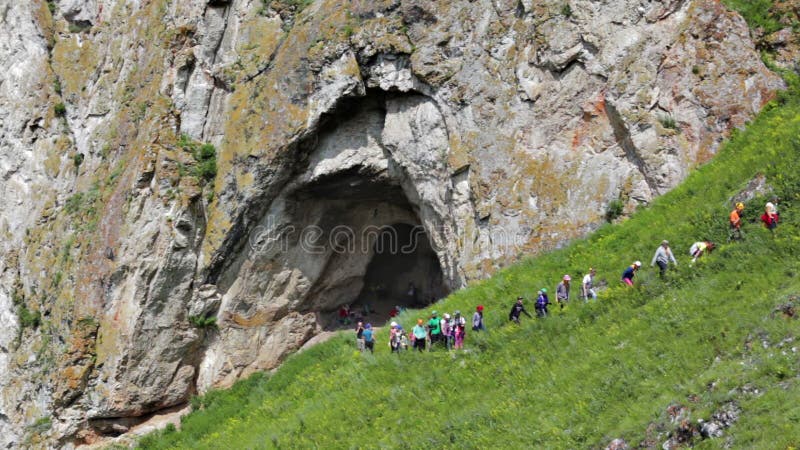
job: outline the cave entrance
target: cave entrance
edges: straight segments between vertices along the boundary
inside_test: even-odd
[[[412,181],[382,143],[386,114],[386,99],[383,94],[340,104],[334,113],[321,118],[319,133],[300,147],[304,155],[287,199],[286,209],[291,215],[291,225],[299,230],[315,231],[298,239],[297,253],[285,259],[302,273],[310,286],[302,301],[304,310],[316,312],[320,324],[327,329],[349,327],[358,317],[375,325],[385,324],[393,307],[416,308],[425,306],[449,292],[438,254],[422,224],[419,205],[411,201],[419,200]],[[340,320],[339,315],[345,305],[350,306],[349,320]]]
[[[414,225],[407,223],[396,223],[382,228],[376,237],[372,252],[372,256],[363,279],[363,287],[355,302],[365,310],[374,311],[378,317],[388,318],[392,310],[397,306],[404,308],[418,308],[426,306],[445,294],[443,276],[439,261],[422,226],[418,224]]]
[[[385,178],[366,180],[360,175],[349,173],[330,178],[321,183],[305,187],[297,197],[299,223],[313,223],[319,232],[312,244],[323,251],[305,255],[317,264],[325,260],[323,269],[316,281],[306,303],[317,311],[319,320],[325,329],[350,328],[355,321],[362,320],[379,327],[391,319],[390,313],[397,306],[403,308],[421,308],[446,295],[448,290],[438,256],[413,207],[400,186]],[[349,316],[345,320],[340,315],[344,306],[349,306]]]

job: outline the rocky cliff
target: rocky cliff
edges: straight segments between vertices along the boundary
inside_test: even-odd
[[[359,299],[402,296],[410,279],[422,302],[441,296],[524,255],[557,246],[602,224],[610,204],[629,212],[676,185],[694,167],[710,159],[731,129],[744,125],[782,86],[781,80],[762,65],[743,19],[713,0],[646,1],[416,0],[38,0],[0,3],[0,56],[6,69],[0,74],[0,306],[0,446],[73,446],[124,433],[156,412],[184,406],[194,393],[226,385],[256,370],[270,369],[326,326],[326,313]],[[395,243],[412,249],[396,261],[377,247],[387,226],[396,232]]]

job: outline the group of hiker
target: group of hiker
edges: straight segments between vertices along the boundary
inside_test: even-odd
[[[741,202],[737,202],[734,209],[729,215],[730,231],[729,240],[739,240],[743,238],[743,235],[741,230],[742,218],[742,214],[745,208],[744,204]],[[771,201],[766,203],[763,214],[761,215],[760,219],[765,227],[774,233],[779,221],[779,216],[776,205],[778,199],[776,197]]]
[[[466,318],[457,310],[452,314],[446,313],[440,316],[436,310],[432,312],[427,322],[420,318],[409,334],[397,321],[391,321],[388,342],[391,352],[399,352],[413,348],[421,351],[430,350],[437,346],[441,346],[448,350],[463,348],[464,339],[466,334],[467,324]],[[358,350],[362,352],[366,350],[373,352],[376,339],[371,323],[358,322],[355,330]],[[484,306],[478,305],[472,317],[471,325],[473,331],[481,331],[485,330],[483,319]]]
[[[595,288],[594,279],[596,272],[595,268],[590,268],[582,280],[580,296],[586,302],[598,299]],[[571,276],[566,273],[556,287],[556,302],[561,310],[570,301],[570,290]],[[538,292],[534,306],[537,317],[545,317],[549,314],[548,307],[551,303],[548,294],[547,288],[541,288]],[[519,319],[522,314],[532,317],[525,308],[523,303],[524,297],[519,296],[509,312],[509,320],[519,324]]]
[[[449,350],[463,348],[467,320],[457,310],[453,315],[445,314],[440,318],[437,311],[433,311],[427,323],[420,318],[409,334],[396,322],[391,322],[389,345],[393,352],[399,352],[411,346],[421,351],[439,344]],[[676,267],[678,263],[667,240],[663,240],[656,250],[651,261],[651,267],[658,266],[660,278],[665,279],[670,262]],[[742,227],[742,215],[745,208],[743,202],[737,202],[734,209],[729,216],[730,233],[729,240],[743,240]],[[586,302],[597,300],[597,294],[594,279],[597,270],[590,267],[582,280],[579,296]],[[356,331],[359,351],[374,350],[375,337],[370,324],[363,325],[359,321]],[[774,232],[780,219],[776,208],[777,198],[770,202],[767,202],[761,220],[765,227]],[[571,277],[566,273],[556,287],[555,300],[561,310],[570,300],[570,289]],[[690,266],[699,258],[715,249],[715,244],[708,240],[694,242],[689,249],[689,254],[692,258]],[[540,288],[534,306],[537,317],[548,317],[548,307],[551,303],[546,288]],[[524,307],[524,297],[519,296],[509,312],[509,321],[519,324],[521,314],[533,317]],[[643,264],[637,260],[623,270],[621,282],[628,286],[634,286],[634,277]],[[483,319],[483,305],[478,305],[472,319],[472,330],[477,331],[484,330]]]

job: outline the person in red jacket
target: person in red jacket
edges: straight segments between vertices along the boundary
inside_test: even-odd
[[[762,222],[764,223],[765,227],[773,231],[777,226],[779,220],[779,216],[773,203],[771,202],[767,202],[765,207],[765,211],[761,218]]]

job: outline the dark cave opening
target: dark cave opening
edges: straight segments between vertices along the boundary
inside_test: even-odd
[[[400,185],[385,173],[365,173],[354,170],[340,173],[305,186],[293,194],[296,208],[295,224],[312,224],[320,229],[319,236],[313,244],[328,249],[324,255],[307,255],[311,258],[327,258],[326,265],[309,298],[308,305],[316,305],[320,322],[325,329],[347,328],[360,319],[379,327],[390,319],[390,313],[397,305],[404,309],[424,307],[448,293],[438,256],[415,210]],[[339,317],[344,306],[350,307],[347,318]]]
[[[448,293],[438,256],[414,209],[399,186],[387,182],[354,177],[352,173],[344,178],[327,179],[323,186],[304,189],[300,197],[303,211],[316,211],[320,218],[315,224],[322,231],[315,244],[329,248],[329,254],[309,257],[328,257],[326,267],[319,279],[308,304],[318,305],[320,322],[326,330],[348,327],[360,319],[379,327],[390,319],[390,313],[397,305],[404,309],[424,307]],[[346,319],[339,317],[343,306],[349,307],[350,313]]]
[[[442,271],[437,257],[422,226],[405,223],[397,223],[383,228],[375,240],[372,256],[363,279],[364,285],[356,301],[357,305],[365,306],[381,315],[388,317],[391,310],[396,306],[403,308],[417,308],[426,306],[445,294]]]
[[[303,142],[292,188],[287,193],[286,210],[292,227],[297,230],[292,254],[285,256],[285,261],[299,270],[311,285],[303,296],[301,311],[315,312],[319,323],[327,330],[348,327],[360,317],[376,326],[385,323],[394,307],[421,308],[448,294],[450,289],[440,262],[443,255],[434,249],[421,217],[420,196],[404,168],[382,143],[387,111],[386,102],[393,96],[379,92],[371,92],[366,98],[346,100],[320,119],[319,132]],[[340,317],[343,307],[350,307],[347,319]]]

